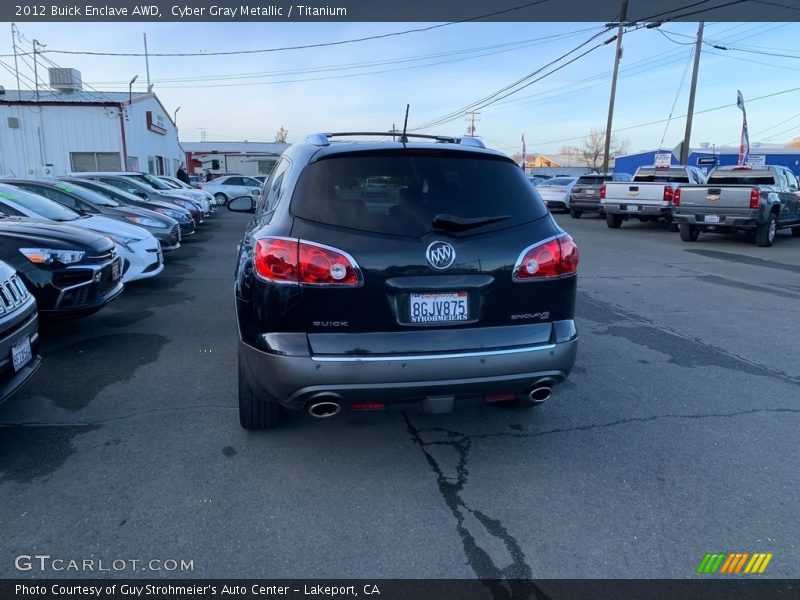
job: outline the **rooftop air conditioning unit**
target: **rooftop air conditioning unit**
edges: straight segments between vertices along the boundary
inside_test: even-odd
[[[78,70],[70,68],[49,68],[49,87],[63,93],[68,93],[82,90],[81,74]]]

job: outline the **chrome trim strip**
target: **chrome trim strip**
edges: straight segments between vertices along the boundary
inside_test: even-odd
[[[554,349],[556,344],[543,345],[501,350],[467,352],[459,353],[417,355],[389,355],[353,357],[349,356],[312,356],[312,361],[319,362],[362,362],[395,361],[427,360],[461,358],[493,356],[497,356]]]

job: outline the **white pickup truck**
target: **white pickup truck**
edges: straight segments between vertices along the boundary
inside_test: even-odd
[[[704,184],[706,175],[698,168],[691,166],[670,166],[666,167],[645,166],[638,168],[631,182],[608,182],[600,188],[600,201],[609,228],[618,229],[626,219],[635,218],[643,222],[663,221],[672,224],[673,201],[674,191],[679,185],[690,184]]]
[[[687,242],[695,242],[701,232],[726,233],[747,232],[754,236],[756,242],[759,246],[768,247],[772,245],[779,228],[790,228],[793,235],[800,236],[800,183],[791,170],[782,166],[769,166],[757,167],[742,166],[738,167],[718,167],[710,173],[705,185],[680,186],[673,198],[675,222],[679,224],[681,239]]]

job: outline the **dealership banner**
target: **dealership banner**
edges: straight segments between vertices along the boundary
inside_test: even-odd
[[[488,3],[483,0],[403,0],[306,0],[300,3],[289,0],[254,1],[244,0],[142,0],[35,0],[31,2],[4,0],[0,5],[0,20],[21,22],[92,21],[192,22],[211,21],[332,22],[433,22],[450,21],[543,22],[550,21],[573,22],[607,22],[616,20],[620,7],[619,0],[499,0]],[[668,2],[661,0],[637,0],[629,3],[627,21],[667,22],[672,21],[800,21],[800,11],[788,0],[783,3],[764,2],[756,0],[675,0]]]
[[[119,579],[23,580],[0,580],[0,598],[7,600],[29,599],[50,600],[84,600],[92,598],[102,600],[142,599],[153,600],[223,600],[228,599],[251,600],[267,600],[280,598],[290,600],[320,600],[360,598],[364,600],[657,600],[737,600],[741,599],[782,600],[800,597],[800,580],[782,580],[722,578],[713,574],[693,579],[669,580],[544,580],[491,579],[475,580],[257,580],[123,580]]]

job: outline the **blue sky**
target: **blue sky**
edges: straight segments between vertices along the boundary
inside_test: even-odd
[[[410,127],[420,125],[462,108],[537,69],[602,30],[597,23],[467,23],[377,40],[321,48],[235,56],[153,57],[149,61],[154,90],[170,112],[181,106],[177,119],[183,141],[197,141],[204,127],[208,140],[272,140],[278,127],[289,129],[289,141],[297,141],[309,132],[337,130],[386,130],[394,124],[401,126],[406,103],[411,103]],[[38,40],[54,50],[142,52],[142,32],[147,32],[149,52],[205,52],[269,48],[337,41],[425,27],[424,23],[279,24],[271,23],[167,23],[107,24],[25,23],[18,25],[25,38]],[[590,129],[605,127],[614,44],[600,48],[549,77],[481,110],[476,132],[492,146],[509,153],[518,152],[520,137],[524,132],[529,151],[556,153],[562,145],[577,144]],[[626,33],[613,129],[666,119],[674,105],[674,117],[686,114],[690,73],[691,38],[696,32],[696,23],[669,23],[662,28],[672,41],[657,31],[647,29]],[[746,100],[799,86],[800,59],[712,49],[706,46],[702,55],[696,111],[733,103],[740,88]],[[800,35],[800,23],[707,23],[705,40],[746,46],[751,50],[800,55],[796,41]],[[145,58],[47,54],[59,66],[78,68],[87,83],[100,90],[127,90],[130,78],[139,75],[133,90],[145,91]],[[800,90],[747,104],[751,142],[786,142],[800,135]],[[737,144],[742,115],[735,106],[695,116],[692,143]],[[673,148],[683,136],[684,118],[674,118],[665,133],[665,123],[619,131],[632,151],[659,147]],[[466,119],[462,117],[425,131],[434,133],[464,134]],[[0,42],[0,54],[11,54],[10,24],[5,24],[7,33]],[[0,68],[0,85],[15,89],[14,76]],[[32,78],[32,72],[21,62],[21,71]],[[13,58],[0,58],[10,66]]]

